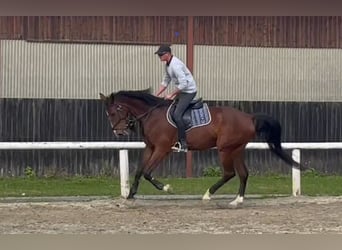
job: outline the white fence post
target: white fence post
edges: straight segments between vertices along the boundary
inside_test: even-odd
[[[129,169],[128,150],[126,149],[120,149],[119,153],[120,163],[120,175],[121,191],[121,195],[123,198],[127,198],[129,193]]]
[[[293,196],[296,196],[301,195],[301,179],[300,181],[301,176],[300,169],[293,167],[292,170],[292,192]],[[292,158],[296,161],[300,163],[300,151],[299,149],[295,149],[293,150],[292,151]]]

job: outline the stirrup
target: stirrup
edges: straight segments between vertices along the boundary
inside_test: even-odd
[[[187,152],[188,150],[187,148],[183,148],[181,143],[179,142],[177,142],[170,148],[176,152]]]

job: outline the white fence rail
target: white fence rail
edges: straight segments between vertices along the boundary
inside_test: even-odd
[[[129,170],[128,149],[135,149],[144,148],[145,146],[144,142],[0,142],[0,150],[25,150],[48,149],[99,149],[119,149],[120,172],[121,192],[121,196],[125,198],[128,196],[129,190]],[[342,142],[321,142],[319,143],[282,143],[282,147],[285,149],[292,149],[292,156],[295,161],[300,162],[300,149],[342,149]],[[297,168],[292,168],[292,195],[296,196],[301,194],[300,179],[300,172]],[[267,143],[249,143],[246,149],[268,149]]]

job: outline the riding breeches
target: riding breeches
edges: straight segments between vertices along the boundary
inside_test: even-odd
[[[194,98],[196,96],[196,92],[194,93],[181,93],[177,96],[175,100],[176,104],[176,107],[173,114],[173,117],[178,129],[178,139],[181,141],[186,141],[185,125],[183,120],[183,116],[190,103]]]

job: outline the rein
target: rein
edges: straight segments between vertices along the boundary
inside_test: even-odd
[[[158,103],[158,104],[152,107],[144,113],[140,115],[135,118],[135,121],[139,121],[140,120],[151,113],[151,112],[162,105],[164,103]]]
[[[145,112],[143,114],[136,116],[133,115],[129,109],[128,105],[122,104],[121,105],[126,107],[128,114],[126,121],[127,127],[130,129],[134,129],[136,123],[146,117],[148,117],[152,111],[163,105],[165,105],[165,101],[163,102],[161,102],[150,108]]]

